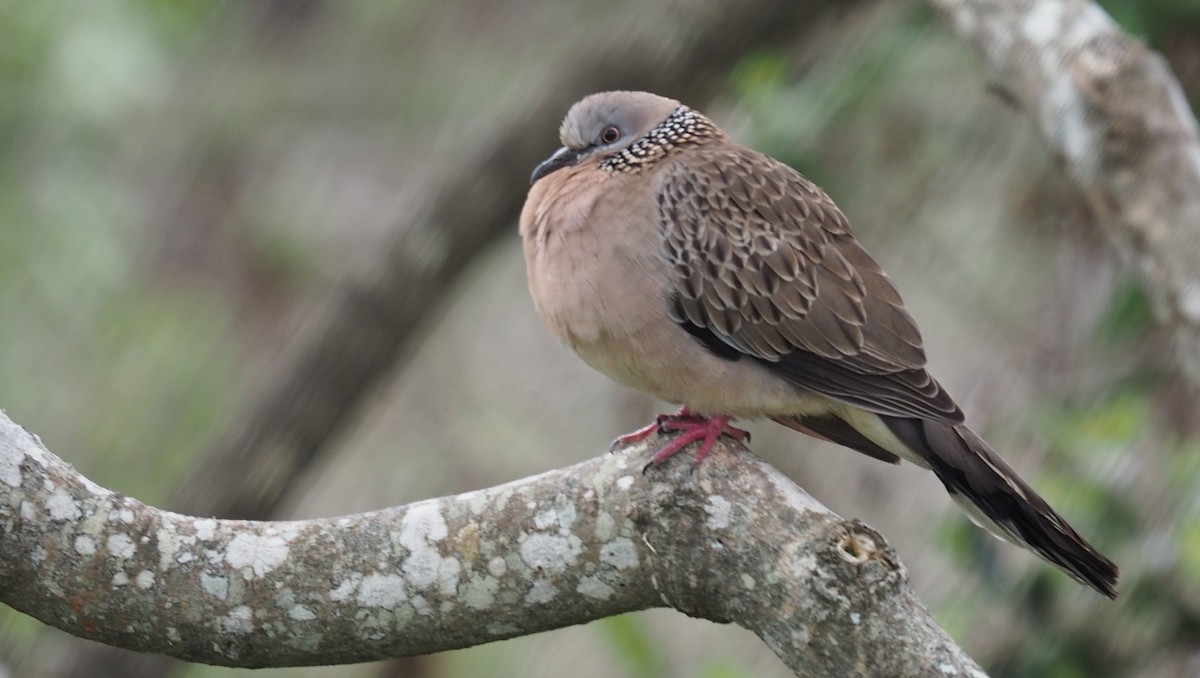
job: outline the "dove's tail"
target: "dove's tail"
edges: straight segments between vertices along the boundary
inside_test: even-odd
[[[1119,572],[1117,566],[1088,543],[978,436],[964,425],[953,425],[927,420],[881,416],[885,423],[905,445],[919,454],[942,482],[953,498],[975,522],[997,536],[1032,551],[1079,581],[1113,599],[1117,596],[1115,587]]]

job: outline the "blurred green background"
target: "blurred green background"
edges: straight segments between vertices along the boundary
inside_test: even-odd
[[[365,263],[418,199],[422,179],[463,154],[463,129],[480,130],[519,109],[556,61],[640,17],[640,3],[401,0],[397,2],[102,0],[81,3],[0,1],[0,407],[96,482],[158,506],[258,391],[320,299]],[[711,102],[694,102],[738,139],[790,163],[826,188],[897,283],[924,331],[931,365],[982,434],[1080,530],[1122,567],[1121,599],[1111,603],[969,525],[932,476],[909,466],[896,468],[765,425],[752,425],[755,450],[840,514],[862,518],[889,538],[909,568],[914,587],[949,631],[994,677],[1200,676],[1200,415],[1193,388],[1174,371],[1141,289],[1122,270],[1078,197],[1023,116],[994,93],[975,54],[922,2],[857,2],[789,43],[752,50],[730,67]],[[336,515],[493,485],[600,454],[613,436],[644,423],[661,405],[609,383],[548,338],[528,302],[514,217],[513,229],[470,263],[400,369],[313,468],[295,478],[277,518]],[[266,675],[411,676],[770,677],[790,674],[751,633],[659,610],[418,660],[322,669],[267,671]],[[1200,98],[1200,4],[1192,0],[1114,0],[1102,4],[1124,27],[1165,54],[1195,108]],[[0,676],[90,675],[73,640],[9,609],[0,609]],[[232,676],[240,671],[187,665],[176,676]],[[550,150],[555,129],[527,129]],[[525,191],[527,173],[504,189]]]

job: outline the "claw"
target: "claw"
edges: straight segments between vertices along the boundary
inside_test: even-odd
[[[661,418],[666,415],[660,415],[658,419],[653,423],[626,434],[621,435],[614,439],[610,445],[609,452],[613,454],[617,449],[641,442],[653,434],[662,432],[662,423]]]
[[[609,452],[613,453],[620,448],[642,442],[653,434],[662,434],[668,431],[667,425],[671,422],[681,420],[699,421],[703,418],[692,413],[688,408],[684,407],[674,414],[660,414],[656,416],[654,422],[629,433],[618,436],[610,444]]]

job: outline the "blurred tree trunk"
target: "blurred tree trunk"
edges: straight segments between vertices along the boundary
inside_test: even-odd
[[[1174,362],[1195,389],[1200,387],[1200,141],[1195,120],[1179,83],[1161,57],[1124,33],[1101,8],[1087,0],[930,0],[983,56],[996,86],[1006,92],[1029,116],[1087,202],[1110,247],[1139,280],[1151,300],[1159,323],[1172,335]]]

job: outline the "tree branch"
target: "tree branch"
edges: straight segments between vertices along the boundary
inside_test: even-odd
[[[685,456],[644,474],[645,449],[635,448],[498,487],[340,518],[279,522],[194,518],[156,509],[97,486],[46,450],[40,441],[0,413],[0,600],[68,633],[127,648],[213,664],[254,667],[346,663],[441,651],[577,624],[618,613],[667,605],[692,616],[739,624],[756,632],[799,676],[857,675],[876,676],[984,675],[935,623],[913,593],[896,555],[878,534],[859,522],[842,520],[742,447],[728,447],[694,470]]]
[[[981,53],[999,86],[1028,113],[1085,198],[1116,253],[1137,276],[1153,302],[1158,319],[1172,334],[1176,362],[1193,385],[1200,385],[1200,142],[1195,121],[1178,83],[1162,59],[1139,42],[1125,35],[1104,11],[1088,0],[929,0],[949,17],[957,31]]]

